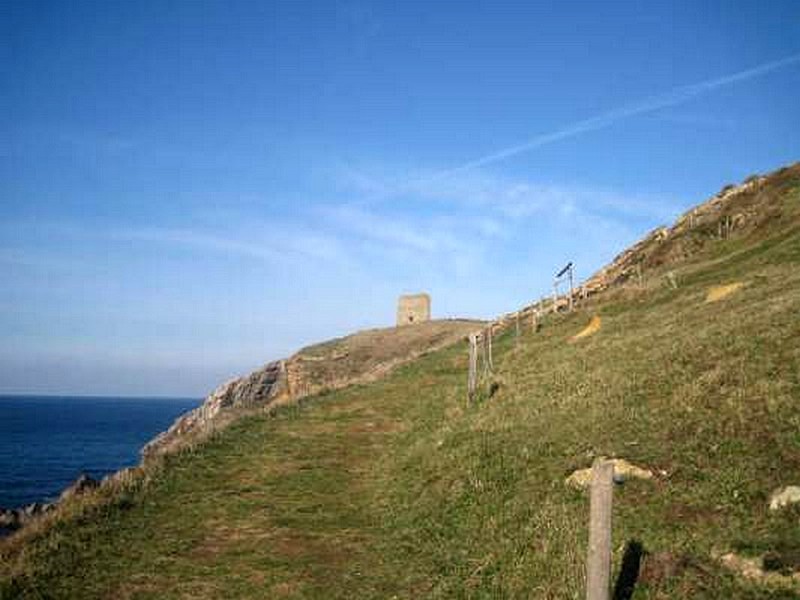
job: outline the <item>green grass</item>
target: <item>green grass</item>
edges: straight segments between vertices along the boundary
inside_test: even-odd
[[[715,562],[711,553],[734,551],[754,557],[768,551],[800,552],[800,509],[769,513],[766,502],[772,489],[800,481],[800,234],[788,229],[764,240],[727,240],[678,270],[679,289],[671,289],[653,272],[644,290],[629,290],[547,322],[538,334],[526,330],[517,345],[511,331],[495,341],[497,393],[469,407],[466,403],[466,343],[425,356],[379,381],[325,394],[267,416],[243,419],[196,450],[173,456],[143,485],[77,519],[66,519],[0,558],[0,597],[67,598],[582,598],[589,499],[564,485],[565,476],[601,455],[617,455],[657,472],[653,481],[632,481],[614,490],[614,568],[627,541],[639,540],[649,554],[671,553],[682,565],[668,577],[642,578],[633,598],[796,598],[798,592],[758,586],[728,573]],[[709,285],[745,281],[743,289],[716,303],[704,303]],[[603,318],[600,332],[575,344],[566,343],[597,312]]]

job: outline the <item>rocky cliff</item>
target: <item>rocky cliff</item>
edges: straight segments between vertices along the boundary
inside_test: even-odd
[[[161,433],[142,449],[142,454],[146,457],[174,450],[200,438],[225,425],[235,416],[251,409],[268,406],[288,395],[286,361],[280,360],[269,363],[260,369],[246,376],[226,382],[211,393],[204,401],[202,405],[178,418],[167,431]]]
[[[750,176],[740,185],[728,185],[711,198],[687,211],[670,227],[658,227],[633,246],[620,254],[608,265],[589,278],[576,292],[581,295],[591,295],[632,279],[641,273],[684,261],[690,258],[712,242],[730,238],[754,235],[765,229],[772,230],[775,221],[785,215],[782,206],[785,188],[796,186],[800,176],[800,163],[796,163],[764,176]]]
[[[763,176],[750,176],[739,185],[727,185],[712,197],[681,215],[672,226],[657,227],[638,242],[615,257],[613,261],[594,274],[574,290],[574,301],[579,302],[586,298],[649,276],[653,273],[669,274],[670,265],[683,264],[715,242],[734,238],[773,235],[777,229],[798,226],[796,220],[785,210],[786,192],[800,185],[800,163],[795,163]],[[527,323],[548,312],[565,310],[569,303],[568,293],[553,301],[552,297],[546,297],[517,311],[501,315],[492,325],[493,329],[501,330],[514,325],[518,320]]]

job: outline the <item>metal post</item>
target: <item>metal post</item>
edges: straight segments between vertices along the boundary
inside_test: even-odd
[[[595,460],[592,469],[592,479],[590,497],[590,512],[589,541],[587,563],[587,577],[586,596],[587,600],[609,600],[611,560],[611,537],[613,480],[614,466],[613,462],[601,458]]]
[[[573,296],[574,288],[573,271],[573,267],[571,263],[568,271],[569,281],[570,294],[569,299],[569,311],[571,312],[573,311],[574,303]]]

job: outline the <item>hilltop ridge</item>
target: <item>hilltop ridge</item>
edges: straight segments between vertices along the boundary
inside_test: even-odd
[[[631,246],[618,254],[606,265],[575,287],[572,295],[576,303],[631,283],[641,284],[644,277],[662,276],[669,273],[670,269],[685,266],[698,258],[715,243],[723,240],[743,238],[752,244],[762,238],[776,235],[800,224],[795,213],[786,210],[785,199],[788,192],[795,188],[800,177],[800,162],[796,162],[764,175],[751,175],[739,184],[727,184],[717,193],[686,211],[671,226],[665,225],[657,227]],[[567,308],[569,295],[567,291],[555,300],[548,296],[498,317],[494,325],[495,329],[507,328],[516,318],[528,319],[533,315],[552,311],[554,300],[559,311]]]
[[[734,237],[754,238],[776,233],[776,229],[784,227],[787,223],[796,224],[791,215],[784,211],[783,200],[785,192],[795,186],[800,173],[800,163],[794,163],[763,176],[750,176],[738,185],[727,185],[709,199],[693,207],[679,217],[673,225],[658,227],[630,248],[619,254],[611,262],[589,278],[581,287],[579,294],[591,295],[633,279],[644,270],[648,271],[682,263],[691,259],[713,242]]]
[[[583,596],[588,500],[579,482],[596,457],[604,455],[627,467],[630,478],[614,490],[614,577],[628,553],[639,550],[631,591],[636,600],[664,598],[786,600],[800,596],[800,508],[792,491],[800,485],[800,232],[800,166],[794,165],[720,193],[667,230],[622,254],[604,272],[603,287],[579,301],[572,313],[548,311],[535,328],[496,328],[493,372],[485,375],[475,402],[467,402],[467,345],[454,332],[452,342],[368,380],[329,391],[322,382],[344,371],[357,378],[392,360],[387,354],[376,360],[345,350],[340,341],[309,348],[298,366],[321,376],[315,395],[236,420],[200,444],[162,455],[124,481],[72,498],[44,523],[0,542],[0,597],[129,598],[315,598],[460,597],[575,598]]]

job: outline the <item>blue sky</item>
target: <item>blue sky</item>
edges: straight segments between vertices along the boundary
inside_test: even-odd
[[[48,2],[0,1],[0,375],[0,392],[147,395],[204,395],[220,382],[311,343],[367,327],[392,325],[398,293],[430,291],[435,316],[493,317],[544,294],[557,267],[572,259],[582,279],[648,231],[731,183],[800,159],[800,3],[796,2],[400,2]]]

